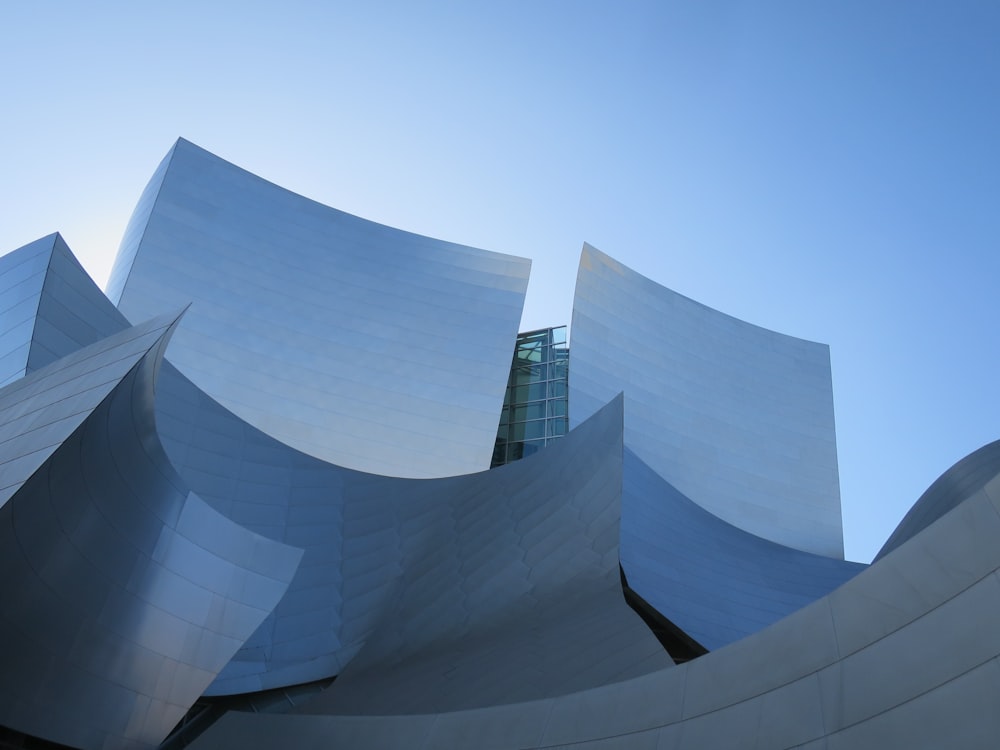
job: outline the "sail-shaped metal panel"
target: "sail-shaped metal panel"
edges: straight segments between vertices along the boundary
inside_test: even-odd
[[[180,139],[146,191],[121,248],[112,276],[120,290],[119,308],[131,321],[193,303],[171,346],[171,360],[196,385],[245,420],[292,447],[339,465],[385,475],[415,477],[449,476],[488,468],[531,261],[420,236],[364,220],[296,195]]]
[[[583,246],[576,288],[571,334],[570,425],[578,424],[620,390],[625,392],[625,445],[652,469],[691,500],[734,526],[785,546],[843,559],[843,543],[829,347],[760,328],[695,302],[644,277],[588,245]]]
[[[298,563],[302,551],[260,537],[230,522],[189,491],[166,459],[155,433],[152,383],[175,316],[165,316],[121,332],[70,354],[0,390],[0,600],[0,638],[4,663],[0,675],[0,726],[78,748],[155,747],[166,735],[280,599]]]

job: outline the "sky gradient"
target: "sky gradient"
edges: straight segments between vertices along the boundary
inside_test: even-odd
[[[565,2],[340,4],[328,2],[169,4],[41,2],[5,7],[0,32],[0,137],[0,254],[59,230],[97,282],[103,286],[131,211],[150,174],[178,135],[295,192],[366,218],[439,238],[534,259],[522,329],[569,323],[577,261],[584,240],[681,294],[753,323],[831,345],[847,558],[868,561],[926,486],[958,459],[1000,435],[1000,397],[997,392],[1000,259],[1000,5],[992,0],[943,2]]]

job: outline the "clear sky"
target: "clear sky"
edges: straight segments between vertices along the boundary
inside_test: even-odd
[[[180,135],[282,186],[363,217],[431,236],[534,259],[523,329],[568,322],[580,249],[584,240],[666,286],[749,322],[831,345],[847,557],[867,562],[922,491],[956,460],[1000,435],[1000,296],[1000,3],[995,0],[787,0],[783,2],[398,2],[51,2],[5,3],[0,30],[0,253],[58,230],[102,286],[134,203],[157,163]]]

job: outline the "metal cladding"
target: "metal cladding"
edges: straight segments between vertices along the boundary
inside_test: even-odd
[[[0,333],[0,386],[7,384],[83,346],[127,327],[126,319],[110,304],[86,273],[61,237],[53,234],[29,244],[0,258],[0,313],[3,317],[3,329]]]
[[[363,559],[372,554],[396,572],[380,599],[376,625],[355,657],[333,685],[303,710],[314,713],[375,714],[457,710],[564,694],[642,674],[673,663],[622,597],[618,560],[618,533],[621,491],[621,398],[617,398],[570,435],[544,452],[490,472],[420,483],[396,481],[394,489],[371,481],[345,497],[345,538],[358,541],[344,561],[344,570],[370,568]]]
[[[1000,441],[995,441],[980,448],[959,461],[934,482],[921,496],[908,512],[875,557],[877,561],[903,543],[923,530],[984,486],[1000,472]]]
[[[1000,682],[1000,443],[990,444],[953,466],[921,497],[870,568],[843,561],[828,351],[826,347],[756,328],[668,291],[585,245],[577,282],[571,358],[560,350],[558,370],[524,367],[524,390],[539,422],[565,415],[563,368],[569,363],[571,433],[519,461],[485,472],[497,434],[529,262],[432,240],[363,221],[284,191],[181,140],[159,167],[136,208],[109,284],[120,311],[90,280],[57,234],[0,257],[0,744],[32,747],[38,738],[77,748],[153,747],[198,703],[226,715],[194,744],[206,748],[295,746],[528,748],[533,747],[995,747],[1000,725],[994,705]],[[288,692],[311,697],[284,714],[250,715],[231,708],[243,700],[291,709]],[[675,666],[660,640],[686,659],[699,643],[713,652]],[[185,318],[150,314],[191,304]],[[337,679],[318,695],[307,685]]]
[[[228,713],[191,746],[195,748],[254,750],[278,746],[291,736],[302,747],[411,748],[473,747],[482,750],[510,750],[528,748],[669,748],[673,750],[787,748],[842,750],[881,750],[888,747],[994,750],[1000,733],[1000,713],[995,709],[1000,679],[1000,477],[996,475],[935,522],[832,593],[744,640],[676,667],[584,691],[541,700],[464,711],[381,716]]]
[[[131,321],[193,303],[172,344],[170,360],[200,388],[243,419],[294,448],[342,466],[391,476],[440,477],[488,469],[506,383],[496,377],[508,367],[527,285],[529,260],[439,241],[379,225],[305,199],[222,160],[184,140],[177,141],[141,198],[126,234],[110,281],[109,296]]]
[[[621,526],[621,562],[631,588],[668,619],[705,648],[715,650],[761,630],[827,594],[862,571],[866,565],[816,555],[776,544],[728,524],[691,501],[640,460],[631,449],[624,449],[623,511]]]
[[[625,445],[658,474],[693,502],[738,528],[782,545],[830,557],[844,558],[829,352],[827,346],[779,334],[744,322],[693,301],[647,279],[590,246],[584,244],[577,281],[571,334],[570,427],[575,426],[621,390],[625,392]]]
[[[214,696],[289,686],[338,674],[337,703],[372,712],[381,700],[420,707],[490,703],[486,690],[514,697],[582,685],[663,663],[667,656],[624,603],[619,582],[617,542],[621,479],[621,414],[610,407],[548,452],[491,472],[434,480],[411,480],[376,476],[332,466],[288,448],[229,414],[179,375],[162,379],[159,425],[167,451],[183,476],[216,509],[256,532],[304,549],[303,560],[283,600],[207,691]],[[587,653],[586,644],[605,652],[606,659],[571,665],[566,650]],[[477,664],[499,659],[486,671],[454,663],[485,648]],[[551,649],[548,666],[541,655],[543,636],[565,646]],[[392,663],[393,685],[378,682],[378,673],[384,663]],[[532,680],[513,667],[530,657]],[[442,663],[436,678],[430,671],[431,655]],[[417,674],[402,680],[405,668]],[[424,688],[411,690],[416,679]]]
[[[254,535],[216,513],[186,489],[159,446],[153,420],[153,379],[176,316],[168,316],[129,329],[80,350],[0,390],[0,444],[4,449],[0,473],[0,596],[4,603],[0,621],[4,668],[0,672],[0,725],[77,748],[157,746],[282,596],[302,552]]]

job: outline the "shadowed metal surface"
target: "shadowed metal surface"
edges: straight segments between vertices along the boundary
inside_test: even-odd
[[[667,659],[623,603],[617,573],[617,522],[621,475],[620,416],[604,417],[602,437],[591,426],[572,437],[571,447],[511,470],[426,482],[377,477],[333,466],[289,448],[230,413],[165,362],[156,395],[157,430],[172,463],[189,486],[217,510],[250,530],[306,550],[285,598],[207,690],[216,695],[291,685],[341,673],[379,623],[406,619],[399,612],[387,616],[385,597],[400,584],[400,570],[426,565],[415,561],[410,534],[435,538],[442,547],[457,529],[441,524],[443,511],[466,518],[485,516],[455,543],[466,555],[491,545],[493,556],[475,560],[483,584],[496,586],[494,607],[509,620],[518,610],[534,630],[534,642],[525,641],[524,629],[505,624],[514,633],[483,633],[498,624],[464,612],[466,637],[455,647],[471,658],[476,639],[488,641],[493,652],[508,635],[507,673],[513,676],[515,662],[535,677],[524,689],[544,692],[553,685],[596,679],[594,675],[627,674],[633,648],[656,663]],[[577,528],[579,544],[614,541],[603,556],[599,592],[592,581],[578,589],[559,590],[557,573],[572,528]],[[573,675],[542,667],[545,653],[565,659],[568,645],[608,635],[602,660],[580,666]],[[73,290],[82,317],[125,321],[85,276]],[[531,584],[539,600],[514,597],[509,578],[498,573],[525,554],[526,543],[539,561],[530,570],[519,563],[514,567],[544,581]],[[523,538],[508,529],[509,548],[492,537],[516,505],[525,516],[546,520],[549,536],[536,529]],[[603,523],[582,531],[574,509],[586,501],[603,511]],[[477,680],[492,675],[493,690],[514,695],[518,692],[497,678],[495,669],[475,672]],[[459,628],[463,621],[441,606],[441,619],[424,626]],[[474,698],[462,679],[455,679],[451,701]],[[455,570],[444,568],[458,592],[470,587]],[[556,531],[560,543],[548,558],[542,553]],[[60,340],[63,354],[87,342]],[[631,634],[614,645],[609,637],[618,631]],[[431,593],[440,595],[444,580],[434,582]],[[579,572],[594,569],[578,559]],[[559,503],[564,519],[555,524]],[[418,585],[416,602],[427,592]],[[419,638],[410,645],[419,653]],[[496,572],[495,581],[482,571]]]
[[[693,502],[738,528],[786,546],[843,559],[843,546],[829,354],[827,346],[771,332],[708,308],[647,279],[590,246],[584,244],[576,286],[571,334],[570,425],[578,424],[618,392],[625,392],[625,446]]]
[[[618,569],[618,536],[621,490],[621,398],[617,398],[567,437],[536,455],[487,473],[398,486],[387,492],[375,485],[345,496],[345,570],[360,558],[374,553],[397,572],[388,583],[372,634],[333,685],[301,709],[311,713],[405,713],[461,709],[560,694],[623,679],[673,664],[654,638],[623,600]],[[364,543],[366,536],[386,542]]]
[[[299,746],[370,748],[475,748],[483,750],[538,748],[636,748],[654,750],[801,748],[808,750],[880,750],[885,747],[994,749],[1000,730],[995,698],[1000,691],[1000,476],[994,476],[937,521],[827,596],[752,636],[685,664],[618,683],[544,700],[463,711],[409,715],[361,716],[228,714],[194,743],[193,748],[268,748],[294,737]]]
[[[368,747],[777,747],[994,746],[1000,727],[994,705],[1000,679],[1000,442],[958,462],[921,497],[871,567],[823,597],[862,567],[803,552],[748,533],[762,524],[787,545],[836,549],[840,533],[827,348],[749,326],[665,290],[585,245],[574,315],[574,432],[532,458],[496,471],[430,480],[390,478],[332,465],[284,444],[226,409],[166,362],[154,396],[153,379],[171,323],[165,318],[132,328],[93,284],[56,234],[0,258],[0,424],[0,725],[83,748],[154,745],[200,695],[262,690],[340,674],[337,683],[294,716],[227,716],[199,747],[327,746]],[[503,366],[488,366],[478,319],[465,317],[438,328],[426,305],[446,307],[452,317],[481,305],[494,342],[523,295],[522,261],[420,238],[346,216],[276,188],[181,141],[154,176],[133,216],[110,286],[127,293],[147,247],[159,247],[144,274],[182,296],[192,288],[214,307],[193,340],[254,370],[258,357],[275,367],[243,392],[297,421],[313,397],[289,379],[303,375],[318,389],[351,391],[350,377],[365,385],[353,414],[328,410],[308,429],[364,430],[357,452],[374,458],[381,439],[410,444],[386,460],[428,462],[460,441],[491,382],[502,392],[514,335],[504,342]],[[618,578],[619,534],[621,562],[634,589],[689,634],[717,651],[676,668],[623,601]],[[358,372],[349,376],[308,346],[280,373],[276,362],[290,348],[327,338],[322,330],[298,331],[288,310],[349,332],[335,344]],[[323,267],[329,236],[347,262]],[[625,453],[621,396],[605,407],[600,394],[625,389]],[[679,490],[671,473],[679,464],[696,488]],[[411,396],[440,410],[406,411]],[[406,360],[417,347],[429,350],[426,360]],[[481,292],[497,279],[504,294]]]
[[[0,258],[0,313],[3,317],[3,329],[0,333],[0,385],[5,385],[80,348],[128,327],[128,322],[103,295],[81,266],[59,234],[51,234]]]
[[[80,350],[0,390],[0,473],[4,505],[0,511],[0,640],[5,654],[0,672],[0,724],[36,736],[81,748],[156,746],[283,594],[302,552],[252,534],[220,516],[187,490],[159,447],[153,420],[153,379],[175,318],[169,315],[129,329]]]
[[[385,475],[415,477],[449,476],[488,468],[530,267],[528,260],[439,241],[365,221],[291,193],[218,158],[184,140],[177,141],[140,200],[112,271],[109,295],[128,318],[136,320],[193,302],[171,346],[171,361],[199,387],[242,418],[286,444],[335,464]]]
[[[631,588],[668,619],[710,651],[757,632],[832,591],[864,569],[866,565],[815,555],[779,545],[734,527],[696,505],[649,468],[627,447],[624,452],[623,512],[621,526],[621,562]]]
[[[216,509],[251,529],[305,550],[303,561],[283,600],[208,690],[209,694],[222,695],[290,685],[339,674],[356,657],[371,661],[414,662],[437,652],[425,648],[430,633],[463,635],[438,655],[444,664],[464,652],[466,668],[434,691],[428,690],[429,667],[421,673],[422,691],[411,691],[410,700],[481,700],[489,685],[479,684],[479,699],[469,686],[485,681],[507,695],[629,672],[640,654],[652,664],[665,662],[666,656],[623,601],[618,578],[617,530],[620,489],[620,437],[613,434],[615,415],[567,437],[567,446],[488,473],[421,481],[380,477],[332,466],[292,450],[241,421],[181,377],[163,379],[159,422],[166,449],[182,474]],[[550,658],[564,658],[567,644],[599,636],[607,641],[602,659],[570,670],[542,669],[544,642],[552,646]],[[507,637],[519,652],[506,658],[508,682],[520,663],[534,679],[518,678],[517,688],[500,679],[501,669],[473,670],[474,656],[488,642],[496,653]],[[559,588],[568,569],[579,578],[578,587]],[[382,653],[397,638],[408,644],[402,653]],[[394,633],[390,626],[412,623],[416,630]],[[509,622],[517,611],[526,619],[524,628]],[[534,644],[524,637],[527,625],[536,628]],[[584,529],[579,518],[599,512]],[[511,632],[485,633],[501,624]],[[390,686],[380,686],[378,693],[387,698]],[[382,644],[365,647],[373,636]],[[574,626],[582,632],[573,640]]]
[[[0,312],[3,330],[0,330],[0,385],[4,385],[25,375],[30,350],[35,319],[50,254],[55,235],[50,235],[20,248],[0,258]]]

